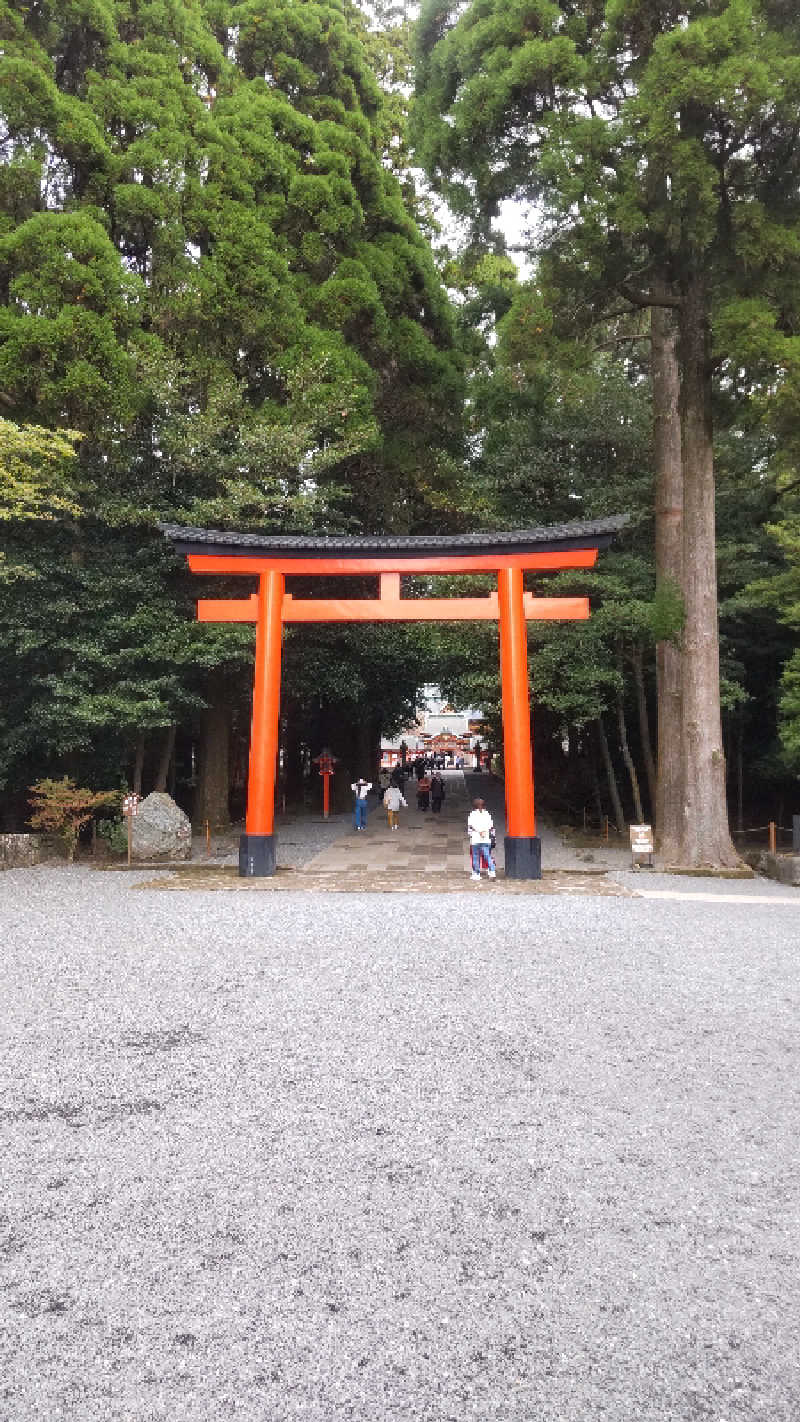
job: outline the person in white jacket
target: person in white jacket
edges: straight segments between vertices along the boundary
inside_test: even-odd
[[[471,880],[480,880],[482,867],[485,865],[490,880],[496,878],[496,870],[492,852],[492,840],[494,836],[493,820],[482,799],[475,799],[467,821],[467,831],[470,844],[472,865]]]
[[[398,811],[401,806],[407,807],[407,802],[398,786],[390,784],[384,794],[384,805],[387,811],[388,822],[390,830],[396,830],[398,826]]]

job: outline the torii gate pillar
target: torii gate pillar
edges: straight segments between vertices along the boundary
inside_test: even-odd
[[[534,788],[527,659],[527,633],[522,568],[502,567],[498,571],[498,591],[506,802],[507,833],[504,838],[505,874],[507,878],[537,879],[541,877],[541,842],[535,833]]]
[[[535,826],[530,706],[527,667],[527,620],[588,619],[588,597],[546,597],[523,592],[523,573],[592,568],[599,552],[628,521],[625,515],[605,519],[539,528],[457,536],[346,536],[251,534],[161,525],[162,531],[186,556],[193,573],[258,577],[258,593],[243,599],[200,599],[197,612],[200,621],[256,623],[255,673],[246,826],[240,842],[239,870],[243,877],[271,876],[276,870],[274,811],[279,732],[282,627],[284,623],[499,620],[506,783],[507,833],[505,840],[506,877],[535,880],[541,876],[541,849]],[[402,576],[496,573],[497,594],[461,597],[403,597]],[[378,598],[294,597],[285,591],[285,576],[374,576],[379,584]]]
[[[260,574],[257,606],[253,704],[245,833],[240,837],[239,872],[242,877],[258,877],[274,875],[276,867],[274,824],[275,790],[279,732],[284,575],[272,567]]]

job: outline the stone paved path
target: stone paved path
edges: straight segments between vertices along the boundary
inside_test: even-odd
[[[401,893],[407,891],[430,893],[452,893],[465,890],[479,893],[628,895],[630,890],[606,877],[606,865],[586,866],[573,854],[560,854],[560,836],[542,827],[545,850],[543,879],[536,881],[505,880],[503,848],[504,819],[502,786],[484,776],[466,776],[460,771],[445,772],[446,798],[440,814],[416,809],[416,783],[411,777],[406,786],[407,809],[401,809],[398,830],[390,831],[384,809],[371,799],[366,831],[356,832],[349,823],[342,834],[298,869],[282,868],[270,878],[241,879],[233,864],[183,867],[142,887],[244,890],[251,892],[309,891]],[[483,876],[479,885],[470,879],[470,858],[465,829],[470,803],[479,795],[485,797],[493,815],[498,839],[496,858],[499,876],[493,883]]]
[[[416,807],[416,784],[412,776],[407,782],[405,793],[409,808],[399,810],[399,829],[390,832],[384,807],[370,802],[371,809],[366,830],[361,833],[351,829],[341,839],[314,857],[306,867],[313,873],[348,874],[354,871],[368,871],[373,875],[388,873],[392,875],[414,874],[423,869],[427,873],[447,874],[457,877],[469,874],[470,864],[465,829],[470,802],[463,774],[459,771],[445,772],[446,794],[441,813],[423,812]]]

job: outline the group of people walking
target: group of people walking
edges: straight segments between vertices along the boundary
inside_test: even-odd
[[[485,870],[489,879],[496,879],[496,865],[493,852],[496,844],[493,820],[482,799],[474,799],[467,821],[467,833],[471,854],[471,879],[477,881]],[[403,776],[395,771],[391,776],[382,771],[377,793],[386,810],[389,830],[397,831],[400,809],[409,807],[404,794]],[[417,806],[424,812],[430,807],[435,814],[440,812],[445,796],[444,780],[436,771],[429,779],[423,767],[423,775],[417,779]],[[360,778],[350,786],[354,797],[354,831],[359,832],[366,830],[368,797],[373,787],[372,782]]]

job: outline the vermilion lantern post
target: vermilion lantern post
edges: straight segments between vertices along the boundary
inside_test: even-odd
[[[330,781],[335,769],[337,759],[326,748],[314,761],[318,766],[320,776],[323,778],[323,818],[328,820],[330,812]]]

